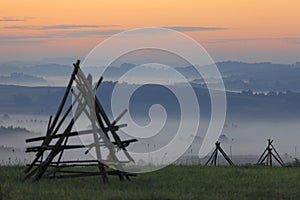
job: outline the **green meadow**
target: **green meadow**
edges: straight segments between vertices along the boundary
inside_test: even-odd
[[[214,167],[192,166],[170,166],[158,171],[144,174],[140,174],[129,181],[120,182],[117,177],[109,177],[110,184],[104,185],[100,177],[91,177],[67,179],[43,179],[37,182],[27,181],[23,182],[25,166],[0,166],[0,200],[11,199],[112,199],[146,199],[150,200],[167,199],[239,199],[300,199],[300,168],[295,167],[287,168],[281,168],[277,167],[273,168],[261,167],[241,167]]]

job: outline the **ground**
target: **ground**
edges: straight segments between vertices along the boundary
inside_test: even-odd
[[[5,199],[134,199],[219,199],[300,199],[300,168],[288,168],[246,167],[214,167],[192,166],[171,166],[155,172],[143,174],[133,177],[131,181],[121,182],[115,177],[110,177],[110,185],[104,185],[100,177],[92,177],[68,179],[44,179],[38,182],[27,181],[23,182],[24,175],[23,171],[26,167],[16,167],[2,166],[0,169],[0,200]]]

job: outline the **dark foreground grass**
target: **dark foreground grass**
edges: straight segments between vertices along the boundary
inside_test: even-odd
[[[159,171],[145,174],[141,174],[132,178],[132,181],[121,182],[115,177],[110,177],[110,185],[104,185],[99,177],[93,177],[70,179],[55,179],[47,180],[45,179],[35,183],[28,181],[22,183],[24,167],[0,167],[0,199],[92,199],[169,199],[261,199],[300,199],[300,168],[272,168],[250,167],[205,167],[195,166],[191,167],[185,166],[170,166]]]

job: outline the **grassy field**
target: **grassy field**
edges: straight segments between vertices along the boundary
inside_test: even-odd
[[[300,168],[274,168],[252,167],[212,167],[190,166],[170,166],[161,170],[152,173],[142,174],[132,178],[132,181],[119,182],[116,177],[110,177],[110,185],[104,185],[100,177],[93,177],[70,179],[54,179],[48,180],[44,179],[35,183],[28,181],[22,183],[24,167],[2,167],[0,169],[0,200],[5,199],[231,199],[300,199]]]

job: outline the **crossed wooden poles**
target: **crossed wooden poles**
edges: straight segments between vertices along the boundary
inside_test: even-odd
[[[124,110],[112,123],[108,118],[99,100],[95,94],[103,79],[102,76],[93,88],[92,75],[85,76],[79,66],[81,62],[78,60],[74,65],[74,69],[61,102],[53,119],[50,115],[46,136],[31,138],[26,140],[26,143],[37,142],[43,141],[41,145],[28,147],[25,152],[36,152],[35,158],[25,171],[26,175],[25,179],[29,179],[38,180],[43,177],[52,178],[62,178],[79,177],[100,175],[104,183],[108,183],[108,175],[117,175],[121,181],[126,179],[130,180],[129,176],[134,176],[134,174],[123,171],[123,167],[125,163],[134,162],[133,158],[129,154],[126,149],[129,144],[138,140],[132,139],[122,141],[117,132],[121,127],[125,127],[126,124],[117,125],[117,123],[127,110]],[[91,160],[84,159],[80,160],[62,160],[64,150],[84,149],[84,155],[94,148],[96,153],[97,159]],[[91,124],[92,129],[86,130],[74,131],[73,128],[75,123],[83,113],[87,116]],[[68,144],[69,138],[89,134],[93,136],[93,143],[88,145],[76,144]],[[80,166],[98,166],[99,172],[91,171],[76,170]],[[74,99],[71,105],[66,110],[65,105],[70,92],[73,94]],[[104,158],[101,151],[101,147],[105,147],[109,152],[109,160]],[[119,160],[116,153],[116,149],[123,152],[127,160]],[[76,82],[76,91],[71,87]],[[70,168],[74,166],[75,170],[65,170]],[[114,169],[107,166],[109,163]],[[47,156],[44,154],[47,150]],[[70,115],[73,116],[68,120]],[[63,129],[62,133],[59,132]]]
[[[273,158],[278,162],[280,166],[285,167],[285,165],[283,161],[273,145],[273,140],[268,139],[268,144],[266,148],[262,154],[261,155],[257,162],[257,165],[263,165],[270,166],[272,167],[274,163],[273,162]],[[274,150],[275,154],[273,152]]]
[[[221,147],[219,142],[218,140],[215,144],[215,149],[210,157],[205,164],[206,165],[215,166],[217,165],[218,153],[219,152],[220,152],[228,163],[232,166],[234,166],[234,164],[224,151]]]

